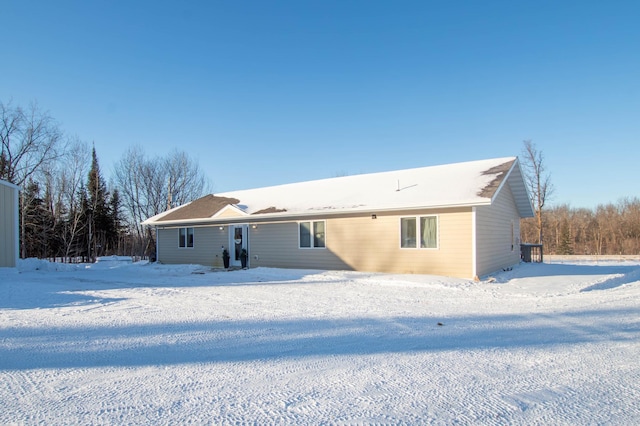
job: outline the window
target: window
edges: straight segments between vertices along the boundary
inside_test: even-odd
[[[311,221],[307,222],[299,222],[299,248],[325,248],[325,221]]]
[[[401,218],[400,230],[401,244],[401,248],[419,248],[434,249],[438,248],[438,220],[437,216],[423,216],[421,217],[407,217]]]
[[[190,248],[194,247],[194,228],[179,228],[179,247],[182,248],[188,247]]]
[[[401,218],[401,248],[416,248],[416,218],[415,217],[411,218]]]

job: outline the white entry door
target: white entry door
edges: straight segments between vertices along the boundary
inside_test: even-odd
[[[248,225],[231,225],[230,228],[230,241],[229,245],[230,249],[230,266],[235,266],[240,267],[241,263],[240,254],[242,249],[248,249]]]

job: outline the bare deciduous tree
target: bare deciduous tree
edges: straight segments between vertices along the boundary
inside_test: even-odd
[[[87,224],[84,218],[84,213],[81,208],[80,195],[82,191],[84,179],[88,172],[91,156],[88,145],[76,138],[72,141],[60,166],[56,181],[56,185],[59,191],[60,206],[62,218],[59,236],[64,257],[68,259],[79,250],[79,238]]]
[[[115,167],[114,172],[116,184],[119,188],[122,204],[128,215],[137,236],[141,243],[139,247],[140,251],[148,251],[153,240],[153,236],[150,229],[145,229],[141,226],[141,222],[170,208],[193,200],[203,195],[208,189],[207,181],[197,164],[184,152],[175,151],[165,158],[158,157],[151,159],[147,158],[140,147],[132,147],[125,153]]]
[[[20,107],[13,107],[9,104],[5,105],[0,101],[0,134],[1,150],[0,177],[21,187],[28,179],[41,170],[46,163],[57,160],[64,151],[62,133],[57,124],[49,114],[41,111],[35,103],[30,106],[28,110],[24,110]]]
[[[204,191],[208,189],[207,180],[199,168],[199,164],[191,159],[186,153],[175,150],[169,154],[165,161],[166,173],[168,174],[167,199],[167,207],[170,208],[178,206],[202,196]]]
[[[538,233],[538,243],[543,244],[543,208],[553,192],[553,186],[550,179],[550,175],[546,170],[543,153],[537,149],[531,140],[524,140],[523,163],[525,179],[527,183],[536,216],[536,225]]]
[[[35,102],[26,110],[0,102],[0,178],[22,187],[31,179],[36,180],[36,174],[42,171],[47,164],[57,160],[64,151],[62,133],[57,124],[49,114],[40,110]],[[23,258],[26,254],[25,243],[25,207],[24,192],[22,190],[20,199],[21,225],[21,251]]]

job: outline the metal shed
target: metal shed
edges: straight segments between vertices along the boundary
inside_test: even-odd
[[[19,186],[0,179],[0,267],[15,267],[19,254],[19,217],[18,202]]]

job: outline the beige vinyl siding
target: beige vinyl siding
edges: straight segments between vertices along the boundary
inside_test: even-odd
[[[377,214],[376,220],[370,217],[332,220],[331,225],[327,232],[328,247],[355,270],[378,272],[409,273],[446,275],[461,277],[469,277],[471,272],[471,209],[457,209],[444,212],[431,210],[404,212],[389,214]],[[438,219],[438,249],[400,249],[400,218],[405,217],[416,217],[436,215]]]
[[[15,267],[18,257],[18,189],[11,185],[0,182],[0,267]]]
[[[257,223],[255,228],[249,225],[249,267],[260,267],[293,268],[331,270],[352,270],[377,272],[430,274],[472,278],[473,271],[472,256],[472,208],[460,208],[443,211],[431,210],[385,213],[377,213],[374,220],[369,213],[363,216],[349,215],[327,219],[312,219],[325,221],[326,248],[299,248],[299,221],[293,220],[269,223]],[[222,267],[221,246],[228,246],[228,226],[212,225],[194,228],[194,248],[178,248],[178,227],[158,230],[158,241],[159,245],[158,260],[163,263],[192,263]],[[400,249],[400,219],[407,216],[416,217],[437,215],[439,240],[437,249]],[[301,222],[311,219],[301,218]]]
[[[260,224],[254,229],[249,226],[249,243],[250,267],[267,266],[265,267],[340,270],[353,269],[330,250],[329,245],[332,237],[329,229],[331,220],[326,220],[326,248],[299,248],[298,232],[298,222],[289,222]]]
[[[227,226],[220,230],[218,226],[213,227],[194,227],[194,247],[179,247],[179,227],[159,229],[157,230],[158,246],[157,260],[161,263],[172,264],[198,264],[216,267],[223,267],[222,254],[222,246],[227,247],[229,242]]]
[[[290,268],[329,269],[380,272],[432,274],[472,278],[471,245],[471,208],[451,210],[444,212],[430,210],[406,212],[390,214],[376,214],[376,219],[372,219],[371,215],[334,218],[326,220],[326,248],[302,249],[298,248],[298,222],[259,224],[256,229],[250,229],[250,267],[264,266]],[[439,249],[400,249],[400,217],[434,215],[438,215],[439,237]]]
[[[237,210],[232,208],[227,208],[223,210],[215,217],[218,218],[233,218],[246,216]]]
[[[519,217],[514,198],[507,184],[499,193],[492,205],[477,207],[476,214],[477,266],[477,276],[483,276],[507,267],[511,267],[519,262],[520,258],[519,235],[520,237]],[[513,225],[513,241],[512,238],[512,223]]]

